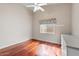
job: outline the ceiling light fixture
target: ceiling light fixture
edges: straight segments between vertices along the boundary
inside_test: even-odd
[[[25,6],[28,7],[33,7],[33,9],[34,7],[33,12],[39,11],[37,10],[44,11],[45,11],[41,6],[47,5],[47,3],[35,3],[33,4]]]

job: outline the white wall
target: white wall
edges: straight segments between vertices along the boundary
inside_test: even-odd
[[[77,37],[79,37],[79,3],[77,4],[78,3],[72,5],[72,34]]]
[[[71,12],[72,7],[71,4],[53,4],[51,5],[46,6],[42,7],[45,9],[45,12],[42,12],[38,11],[35,13],[34,14],[33,27],[33,37],[35,37],[40,34],[40,26],[39,28],[40,24],[39,21],[42,20],[53,18],[53,17],[57,19],[57,24],[61,24],[65,26],[61,29],[60,28],[61,32],[69,34],[71,33],[71,18],[72,14],[71,16],[72,10]]]
[[[72,4],[72,38],[70,35],[71,39],[67,38],[69,39],[65,38],[67,42],[68,45],[74,47],[79,48],[79,4],[77,2],[76,4]]]
[[[25,41],[31,38],[32,36],[32,12],[27,9],[27,8],[20,4],[0,4],[0,48],[1,48],[11,45],[24,41]]]

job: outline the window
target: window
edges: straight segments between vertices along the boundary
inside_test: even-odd
[[[40,23],[40,33],[51,33],[55,32],[55,25],[54,25],[56,22],[56,18],[49,20],[41,20]]]

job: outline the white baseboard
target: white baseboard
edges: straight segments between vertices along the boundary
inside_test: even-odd
[[[5,48],[9,46],[17,44],[23,42],[30,40],[32,38],[28,38],[22,41],[16,42],[11,44],[3,45],[5,46],[0,46],[0,49]]]

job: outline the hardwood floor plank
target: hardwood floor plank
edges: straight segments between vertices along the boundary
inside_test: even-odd
[[[31,39],[31,40],[17,44],[10,46],[6,48],[0,49],[0,56],[37,56],[41,55],[41,53],[45,51],[47,53],[49,53],[47,55],[51,56],[50,55],[52,56],[54,51],[55,56],[60,55],[61,55],[61,45],[59,44],[52,43],[38,40],[34,39]],[[40,54],[39,52],[40,49]],[[42,46],[43,46],[43,47],[42,48]],[[44,54],[46,55],[45,53]]]

